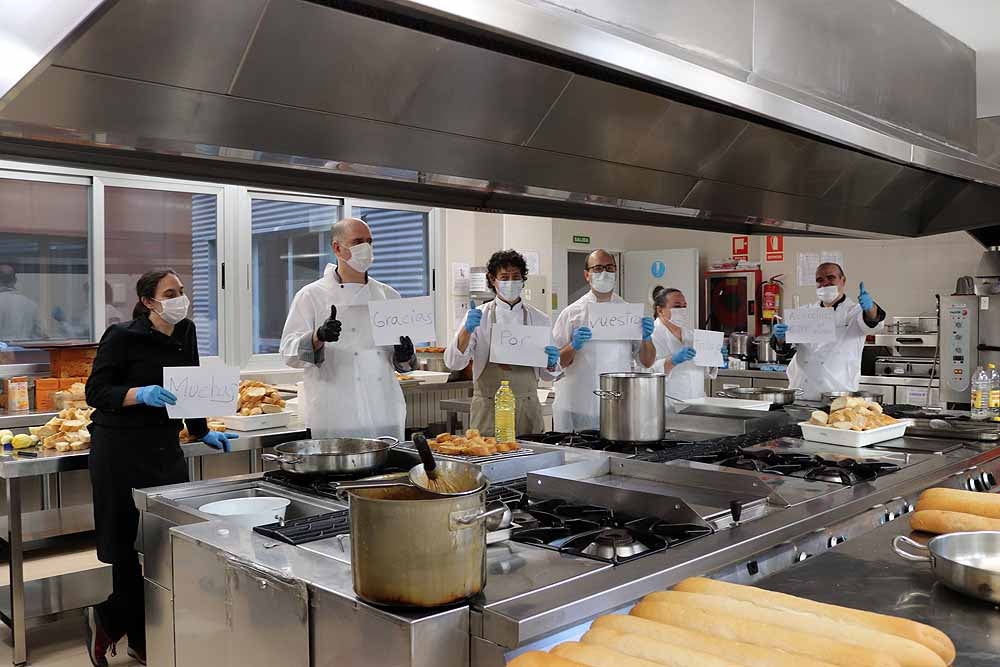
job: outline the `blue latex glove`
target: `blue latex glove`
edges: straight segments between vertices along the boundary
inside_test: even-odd
[[[671,363],[675,366],[693,360],[696,355],[696,351],[690,347],[683,347],[671,357]]]
[[[226,454],[230,452],[229,440],[239,438],[238,434],[229,432],[209,431],[201,440],[203,443],[214,449],[224,451]]]
[[[560,355],[560,351],[558,347],[551,345],[544,348],[547,356],[547,367],[551,369],[555,367],[559,360]]]
[[[136,397],[137,402],[153,407],[163,407],[167,405],[175,405],[177,400],[176,396],[162,387],[157,385],[151,385],[139,388]]]
[[[642,327],[642,341],[650,340],[654,330],[654,321],[652,317],[643,317],[641,321]]]
[[[774,325],[773,332],[774,337],[779,341],[782,342],[785,340],[786,334],[788,330],[788,325],[782,322]]]
[[[592,336],[592,332],[590,328],[585,326],[579,328],[574,331],[571,342],[572,348],[577,351],[579,351],[587,341],[591,340]]]
[[[862,281],[859,286],[859,291],[858,302],[864,311],[868,311],[872,309],[874,305],[874,300],[864,287],[864,283]]]
[[[721,351],[722,355],[724,361],[728,361],[729,355],[729,351],[728,347],[724,345],[724,346],[721,347]]]
[[[468,311],[464,326],[466,331],[471,334],[481,323],[483,311],[473,308]]]

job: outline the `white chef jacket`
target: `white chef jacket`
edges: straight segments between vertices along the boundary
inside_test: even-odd
[[[366,284],[342,283],[334,264],[328,264],[322,278],[302,288],[294,297],[283,331],[280,352],[288,366],[304,369],[305,409],[306,424],[315,438],[390,436],[403,439],[406,411],[404,398],[392,364],[394,349],[390,346],[375,346],[371,329],[368,302],[401,298],[396,289],[369,277]],[[326,343],[318,350],[312,350],[312,335],[330,315],[331,305],[337,305],[337,318],[343,325],[338,342]]]
[[[37,340],[44,337],[38,314],[38,306],[34,301],[11,288],[0,288],[0,342],[13,341],[28,341]]]
[[[801,397],[807,400],[819,400],[823,392],[857,391],[860,383],[862,354],[866,336],[880,329],[881,322],[872,327],[865,322],[862,307],[847,296],[834,307],[836,340],[822,344],[795,344],[796,353],[789,365],[787,372],[790,388],[801,388],[803,393]],[[804,307],[815,308],[822,307],[818,302]]]
[[[576,351],[573,363],[563,370],[563,374],[554,385],[553,426],[556,432],[576,432],[588,429],[598,429],[600,425],[600,398],[593,392],[599,389],[599,378],[602,373],[628,372],[633,370],[633,360],[637,359],[640,345],[638,341],[618,341],[592,340],[584,343],[581,349]],[[588,304],[597,303],[597,297],[591,290],[561,312],[553,329],[554,344],[560,348],[570,343],[575,330],[588,324]],[[625,303],[619,295],[613,293],[610,303]]]
[[[469,342],[464,353],[458,350],[457,341],[461,328],[446,348],[444,354],[444,361],[448,368],[454,370],[464,370],[471,359],[473,363],[473,381],[478,380],[489,361],[491,343],[492,327],[487,306],[494,304],[497,323],[523,325],[525,308],[527,312],[527,326],[550,326],[550,320],[548,316],[522,300],[511,306],[497,297],[492,302],[479,306],[477,309],[484,312],[480,325],[471,333]],[[553,373],[544,367],[535,369],[536,377],[547,380],[555,379],[561,372],[558,365]],[[460,326],[464,328],[465,318]]]
[[[716,378],[718,368],[696,366],[693,360],[674,366],[668,375],[665,385],[665,404],[668,412],[676,411],[678,404],[673,398],[685,400],[705,397],[705,378]],[[655,347],[657,360],[651,368],[652,372],[664,373],[666,363],[683,347],[692,345],[689,331],[682,329],[683,341],[678,339],[660,319],[656,318],[652,340]]]

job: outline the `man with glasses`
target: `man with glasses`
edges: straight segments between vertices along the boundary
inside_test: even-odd
[[[635,361],[647,368],[655,362],[656,351],[651,339],[654,328],[653,318],[647,316],[642,319],[643,338],[641,342],[608,340],[592,341],[592,332],[588,325],[588,306],[592,303],[625,303],[614,291],[617,280],[617,266],[614,258],[607,250],[599,249],[588,255],[584,276],[591,288],[586,294],[562,311],[553,329],[553,338],[559,348],[563,375],[556,381],[553,413],[554,429],[561,432],[573,432],[599,428],[599,399],[593,392],[599,388],[599,378],[602,373],[625,372],[632,370]]]

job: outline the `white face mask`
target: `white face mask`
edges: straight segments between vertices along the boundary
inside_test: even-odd
[[[837,300],[839,293],[839,289],[835,286],[828,286],[824,287],[820,287],[816,289],[816,295],[822,303],[829,304]]]
[[[512,280],[510,281],[496,281],[496,289],[499,296],[508,303],[513,303],[519,299],[523,288],[524,280]]]
[[[604,294],[612,291],[615,287],[617,274],[613,272],[604,271],[591,273],[590,278],[590,283],[593,289],[597,292]]]
[[[686,307],[682,308],[676,307],[671,309],[669,319],[669,321],[679,327],[684,328],[688,326],[688,310]]]
[[[370,243],[361,243],[350,248],[351,256],[349,259],[345,260],[348,265],[355,270],[361,273],[366,272],[372,264],[374,260],[373,247]]]
[[[155,299],[162,305],[162,311],[157,314],[166,322],[172,325],[176,324],[185,318],[190,305],[190,301],[186,295],[164,300]]]

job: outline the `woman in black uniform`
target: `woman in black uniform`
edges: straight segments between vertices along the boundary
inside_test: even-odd
[[[105,602],[90,610],[88,645],[90,658],[95,667],[108,665],[106,655],[114,655],[117,642],[127,634],[129,655],[145,665],[145,643],[143,582],[135,546],[139,516],[131,490],[188,481],[187,469],[179,443],[182,420],[170,419],[164,406],[176,403],[176,397],[162,387],[164,367],[200,365],[194,322],[186,318],[189,302],[178,275],[169,269],[145,273],[136,284],[138,300],[133,313],[134,320],[109,327],[101,340],[86,389],[87,404],[95,408],[91,418],[92,448],[88,463],[92,483],[98,559],[113,565],[113,592]],[[227,440],[237,435],[208,431],[206,419],[186,419],[189,434],[214,448],[229,451]]]

